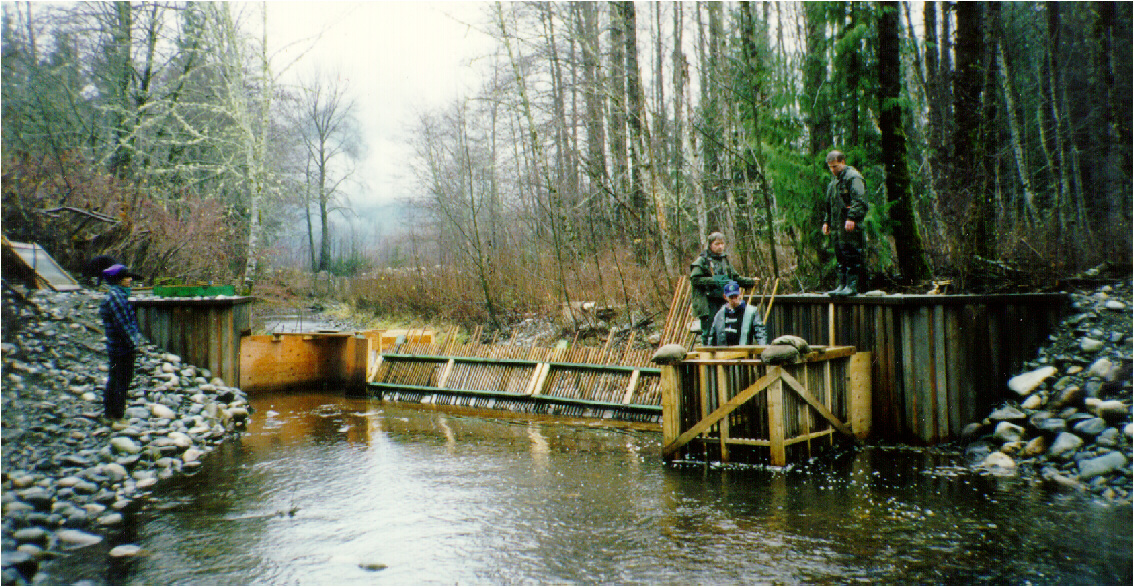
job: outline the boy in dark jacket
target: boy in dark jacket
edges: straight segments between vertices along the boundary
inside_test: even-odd
[[[104,417],[117,421],[123,419],[128,390],[133,377],[136,350],[143,342],[133,307],[129,300],[130,287],[135,276],[128,268],[120,264],[115,264],[102,271],[103,280],[108,284],[108,291],[99,308],[105,331],[109,359],[108,380],[104,395]]]

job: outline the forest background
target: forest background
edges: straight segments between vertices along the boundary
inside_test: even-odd
[[[283,77],[302,57],[286,62],[268,50],[267,3],[94,2],[3,4],[2,104],[3,232],[10,240],[38,242],[76,274],[94,254],[112,254],[156,283],[234,282],[245,292],[262,297],[303,299],[329,279],[354,306],[392,315],[503,328],[523,317],[582,300],[619,308],[627,324],[643,324],[664,313],[675,287],[714,229],[727,234],[734,267],[786,292],[814,290],[831,279],[833,259],[820,232],[820,203],[829,176],[823,161],[828,149],[841,149],[867,179],[870,285],[890,291],[925,291],[930,279],[951,279],[957,292],[1040,290],[1056,287],[1062,278],[1106,261],[1125,270],[1132,264],[1131,4],[1126,2],[486,2],[477,27],[497,40],[494,50],[469,62],[483,73],[481,88],[411,120],[415,190],[368,231],[344,230],[333,219],[354,214],[343,195],[364,150],[349,82],[334,75],[312,75],[296,84]]]

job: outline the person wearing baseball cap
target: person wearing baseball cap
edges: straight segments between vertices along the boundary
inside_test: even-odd
[[[104,393],[104,417],[113,421],[118,426],[125,425],[123,421],[128,390],[133,378],[137,348],[144,342],[138,324],[134,308],[129,299],[131,285],[136,274],[123,264],[115,264],[101,271],[103,279],[109,286],[106,296],[98,308],[104,324],[109,364],[107,384]]]
[[[739,284],[734,281],[728,281],[723,288],[723,295],[726,302],[715,315],[710,333],[710,344],[716,346],[761,345],[767,344],[767,330],[756,308],[744,301]]]

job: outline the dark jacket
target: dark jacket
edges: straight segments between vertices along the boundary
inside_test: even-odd
[[[719,305],[724,303],[723,294],[723,285],[729,281],[735,281],[742,287],[751,287],[755,285],[754,279],[742,277],[732,268],[726,254],[716,255],[706,248],[691,264],[690,280],[692,291],[692,313],[694,317],[711,316]]]
[[[115,355],[129,354],[135,351],[143,342],[133,307],[129,300],[129,289],[119,285],[110,285],[105,299],[100,304],[99,311],[103,321],[106,337],[108,354]]]
[[[823,211],[823,223],[828,224],[832,234],[837,234],[842,231],[842,227],[847,219],[859,223],[863,220],[869,208],[865,198],[865,185],[862,175],[854,168],[847,165],[838,176],[832,179],[827,188],[826,199]]]
[[[744,303],[735,310],[726,304],[719,310],[714,318],[710,336],[710,343],[715,346],[752,345],[767,345],[767,330],[756,308],[750,304]]]

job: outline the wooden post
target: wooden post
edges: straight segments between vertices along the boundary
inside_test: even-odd
[[[527,395],[537,395],[541,393],[544,387],[550,368],[549,363],[540,363],[536,368],[533,374],[533,383]]]
[[[783,392],[782,367],[773,367],[769,372],[775,371],[774,375],[775,379],[768,388],[768,415],[771,464],[775,466],[786,466],[786,455],[784,443],[783,412]]]
[[[662,366],[660,376],[660,385],[662,396],[663,420],[663,446],[667,446],[677,438],[680,432],[680,419],[679,384],[678,369],[674,366]],[[667,460],[672,460],[673,455],[666,455]]]
[[[828,308],[828,344],[831,348],[835,346],[835,306],[833,302],[830,302]]]
[[[637,389],[640,379],[641,373],[640,369],[635,369],[631,375],[622,401],[623,404],[630,404],[634,394]]]
[[[719,445],[721,462],[725,463],[729,462],[728,445],[727,443],[729,435],[729,416],[722,418],[719,424]],[[723,406],[727,403],[728,376],[724,365],[717,365],[717,387],[718,407]]]
[[[872,422],[871,401],[871,352],[858,352],[850,357],[848,372],[850,425],[855,437],[861,440],[869,436]]]
[[[443,368],[438,378],[437,385],[438,388],[445,388],[456,359],[450,358]]]

